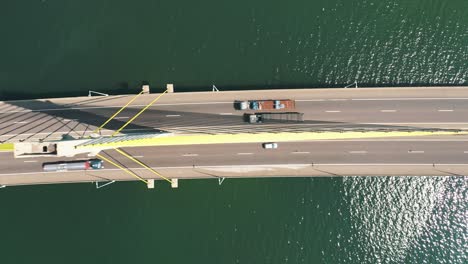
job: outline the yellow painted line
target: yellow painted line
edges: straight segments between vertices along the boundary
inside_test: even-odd
[[[467,132],[447,132],[441,131],[437,132],[419,131],[402,132],[398,131],[392,132],[321,132],[302,132],[294,133],[290,132],[274,133],[258,133],[254,134],[244,133],[239,134],[195,135],[177,135],[161,137],[131,140],[125,141],[104,143],[92,145],[79,146],[80,148],[93,147],[127,147],[150,146],[188,145],[201,144],[214,144],[237,143],[249,143],[272,142],[307,141],[341,139],[354,139],[373,138],[406,137],[424,136],[445,135],[464,135],[468,134]]]
[[[12,143],[2,143],[4,144],[0,144],[0,152],[9,152],[14,150],[14,144]]]
[[[143,92],[143,89],[141,92],[134,97],[125,105],[120,109],[105,122],[98,128],[93,131],[93,133],[95,133],[102,129],[103,127],[115,117],[129,105],[140,96]]]
[[[120,128],[111,135],[111,137],[115,136],[117,134],[135,119],[148,108],[152,105],[161,97],[168,91],[166,89],[164,92],[152,101],[140,111],[133,117],[128,121]]]
[[[150,171],[154,174],[171,183],[171,180],[163,176],[153,169],[149,167],[143,163],[133,157],[129,155],[123,151],[117,148],[115,148],[116,151],[130,159],[135,162],[144,167]]]
[[[144,179],[134,173],[123,167],[106,158],[101,155],[97,154],[96,156],[113,165],[117,167],[127,173],[141,181],[145,183],[146,184],[148,184],[147,180]]]

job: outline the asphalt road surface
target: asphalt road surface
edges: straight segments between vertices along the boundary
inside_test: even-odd
[[[252,91],[217,93],[187,93],[166,95],[128,126],[124,133],[161,130],[177,133],[220,133],[274,131],[295,131],[329,129],[398,129],[445,128],[468,129],[468,87],[441,88],[389,88],[267,91]],[[214,167],[223,167],[223,175],[241,177],[270,176],[391,175],[465,175],[468,171],[468,136],[440,136],[422,138],[339,140],[281,143],[278,149],[268,150],[261,148],[261,144],[235,144],[133,148],[124,149],[129,153],[149,166],[163,170],[170,178],[204,178],[222,177],[212,171]],[[130,95],[108,97],[76,98],[6,102],[0,103],[0,140],[7,142],[42,139],[48,140],[61,138],[65,134],[74,137],[86,136],[131,99]],[[100,172],[75,172],[43,173],[41,167],[43,162],[83,159],[89,159],[86,155],[71,158],[39,158],[13,159],[13,153],[0,153],[0,185],[6,185],[109,180],[128,180],[132,178],[109,164]],[[288,98],[297,100],[296,111],[305,113],[305,122],[300,124],[271,124],[254,125],[245,123],[242,119],[243,111],[234,110],[233,100],[272,99]],[[144,95],[135,101],[131,107],[121,112],[105,129],[103,134],[109,134],[120,127],[157,95]],[[100,153],[127,167],[133,169],[146,178],[152,177],[136,164],[113,150]],[[212,166],[211,171],[202,173],[196,169]],[[336,171],[326,173],[317,166]],[[252,165],[264,167],[259,170],[251,169]],[[272,169],[276,165],[283,166],[281,170]],[[433,170],[440,165],[445,168]]]
[[[261,144],[232,144],[195,146],[145,147],[122,149],[147,165],[154,168],[170,168],[172,172],[165,174],[172,178],[176,177],[173,172],[189,168],[214,167],[222,166],[241,169],[254,165],[269,166],[282,165],[289,167],[296,165],[308,164],[330,168],[335,168],[354,164],[361,174],[370,175],[394,175],[396,171],[415,165],[436,166],[442,165],[446,167],[465,165],[468,157],[468,139],[427,140],[402,140],[396,139],[391,141],[373,140],[345,141],[296,142],[280,143],[278,149],[263,149]],[[71,160],[89,159],[85,156],[70,158],[38,158],[12,159],[12,153],[0,153],[0,184],[14,185],[15,182],[23,184],[25,180],[36,181],[46,178],[48,174],[43,172],[41,167],[44,162]],[[137,172],[142,170],[139,165],[113,150],[101,152],[102,155],[127,168],[140,168]],[[109,163],[105,163],[105,168],[99,171],[99,177],[93,180],[112,179],[129,179],[129,175],[113,178],[118,169]],[[84,177],[73,172],[61,172],[59,178],[66,182],[79,182]],[[266,176],[265,172],[261,171],[249,171],[244,177]],[[282,176],[297,176],[293,169],[284,171]],[[384,167],[391,164],[391,169],[383,170],[376,170],[376,166]],[[468,172],[468,167],[453,173],[458,175]],[[193,178],[212,178],[211,176],[201,175]],[[446,172],[432,172],[436,175],[446,175]],[[314,176],[329,176],[321,173]],[[152,177],[146,173],[142,177]],[[342,171],[343,176],[350,175]]]
[[[185,93],[165,95],[121,132],[130,133],[160,130],[177,133],[213,133],[275,131],[279,129],[286,131],[296,131],[330,129],[399,129],[437,128],[468,129],[468,88],[464,87],[446,88],[384,88],[360,89],[276,90],[265,92],[252,91],[208,93]],[[0,142],[14,142],[22,140],[54,140],[66,135],[77,138],[89,135],[94,129],[98,127],[130,100],[132,96],[112,96],[41,100],[0,102]],[[234,100],[255,99],[270,99],[290,98],[297,100],[295,111],[304,113],[305,122],[300,124],[249,124],[243,121],[242,114],[253,111],[236,111],[233,106]],[[122,126],[158,94],[140,96],[129,108],[124,110],[102,130],[104,135],[110,134]]]

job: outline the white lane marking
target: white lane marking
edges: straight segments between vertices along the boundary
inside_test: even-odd
[[[350,154],[365,154],[368,152],[366,151],[361,150],[357,151],[349,151]]]
[[[455,110],[449,109],[440,109],[437,111],[442,112],[452,112]]]
[[[38,161],[36,160],[26,160],[23,162],[28,163],[34,163]]]
[[[396,112],[396,110],[379,110],[382,112]]]
[[[401,101],[399,100],[403,101],[420,100],[468,100],[468,98],[440,98],[435,97],[431,98],[358,98],[352,99],[350,100],[359,101]]]
[[[409,150],[408,153],[414,153],[418,154],[419,152],[419,154],[424,153],[424,151],[414,150]]]
[[[166,117],[178,117],[182,116],[177,114],[174,114],[170,115],[166,115]]]
[[[253,153],[237,153],[237,155],[253,155]]]
[[[184,154],[181,156],[189,157],[198,156],[198,154]]]
[[[342,111],[339,110],[329,110],[324,112],[331,113],[338,113]]]
[[[132,156],[135,158],[143,158],[145,156],[140,155],[138,156]]]
[[[233,115],[233,113],[219,113],[219,115]]]
[[[241,168],[253,168],[257,167],[264,168],[281,168],[290,166],[295,167],[299,166],[303,167],[310,166],[310,163],[306,164],[302,163],[290,163],[286,164],[260,164],[254,165],[250,164],[228,165],[205,165],[197,166],[197,168],[225,168],[230,169],[238,167]],[[313,166],[354,166],[352,167],[361,166],[431,166],[431,167],[435,164],[431,163],[366,163],[314,163]],[[50,172],[39,171],[35,172],[13,173],[0,173],[0,175],[32,175],[40,173],[41,174],[52,174],[58,172]],[[165,167],[150,167],[156,169],[190,169],[194,166],[167,166]],[[467,166],[467,163],[438,163],[435,165],[444,166]],[[136,167],[127,168],[127,169],[143,171],[147,170],[146,168]],[[121,171],[121,169],[107,169],[107,168],[102,171]],[[65,172],[59,172],[62,173],[77,173],[72,171],[67,171]]]
[[[130,117],[116,117],[113,119],[127,119]]]
[[[345,101],[349,99],[347,99],[327,99],[330,101]]]
[[[468,96],[467,98],[463,97],[457,98],[441,98],[433,97],[431,98],[353,98],[347,99],[345,100],[358,101],[402,101],[421,100],[468,100]],[[300,102],[304,102],[321,101],[325,101],[336,100],[334,99],[298,99],[295,101]]]
[[[101,109],[116,108],[120,108],[124,105],[112,105],[110,106],[96,106],[80,107],[58,108],[54,108],[36,109],[32,110],[28,109],[20,110],[14,110],[10,111],[0,112],[0,114],[19,113],[37,112],[54,111],[65,111],[72,110],[93,109]],[[225,104],[232,104],[232,101],[228,102],[210,102],[188,103],[173,103],[159,104],[151,106],[149,107],[166,106],[190,105],[204,105]],[[140,107],[145,107],[148,105],[132,105],[133,108]],[[76,102],[79,103],[81,102]]]
[[[426,122],[382,122],[378,123],[362,123],[365,124],[375,124],[396,125],[406,124],[410,125],[414,124],[425,125],[432,125],[443,124],[445,125],[450,124],[463,125],[467,125],[468,123],[464,122]]]
[[[310,152],[302,152],[296,151],[298,152],[291,152],[291,154],[310,154]]]
[[[468,151],[464,151],[463,153],[468,154]]]
[[[70,110],[93,109],[121,108],[124,105],[114,105],[110,106],[96,106],[78,107],[48,108],[31,110],[29,109],[0,112],[0,114],[17,113],[26,112],[49,111],[66,111]],[[468,100],[468,98],[461,97],[459,98],[358,98],[350,99],[348,100],[361,101],[394,101],[427,100]],[[166,106],[189,105],[202,105],[225,104],[232,104],[232,100],[228,102],[221,101],[217,102],[205,102],[183,103],[160,103],[150,107]],[[300,102],[317,101],[324,101],[327,99],[306,99],[302,100],[295,100]],[[144,107],[148,105],[132,105],[132,107]],[[75,103],[80,103],[79,101]]]
[[[16,121],[12,123],[19,124],[25,124],[29,122],[26,121]]]

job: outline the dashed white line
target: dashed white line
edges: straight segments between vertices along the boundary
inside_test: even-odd
[[[25,124],[29,122],[23,121],[17,121],[12,123],[19,124]]]
[[[127,119],[130,117],[116,117],[113,119]]]
[[[166,115],[166,117],[179,117],[182,115],[173,114],[175,115]]]
[[[135,158],[143,158],[145,156],[140,155],[138,156],[132,156]]]
[[[449,109],[440,109],[437,111],[442,112],[452,112],[455,110]]]
[[[298,152],[291,152],[291,154],[310,154],[310,152],[302,152],[296,151]]]
[[[324,112],[331,113],[338,113],[342,111],[339,110],[329,110]]]
[[[368,152],[366,151],[361,150],[357,151],[349,151],[350,154],[365,154]]]
[[[26,160],[23,162],[28,163],[34,163],[38,161],[36,160]]]
[[[253,155],[253,153],[237,153],[237,155]]]
[[[468,151],[464,151],[463,153],[468,154]]]
[[[350,100],[357,101],[402,101],[421,100],[467,100],[468,98],[462,98],[464,97],[456,98],[450,98],[438,97],[435,97],[431,98],[355,98]]]
[[[198,156],[198,154],[184,154],[181,156],[189,157]]]
[[[219,113],[219,115],[233,115],[233,113]]]
[[[396,112],[396,110],[379,110],[382,112]]]
[[[408,153],[414,153],[418,154],[419,152],[419,154],[424,153],[424,151],[414,150],[409,150]]]
[[[345,101],[349,99],[347,99],[327,99],[330,101]]]

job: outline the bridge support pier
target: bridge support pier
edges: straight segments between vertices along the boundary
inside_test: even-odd
[[[155,180],[153,179],[148,179],[147,181],[147,185],[148,189],[154,189]]]
[[[171,180],[171,187],[174,188],[178,188],[178,179],[174,178],[172,179]]]
[[[168,93],[173,93],[174,91],[174,85],[172,84],[167,84],[166,87]]]
[[[143,85],[142,88],[143,94],[150,94],[150,86],[148,85]]]

